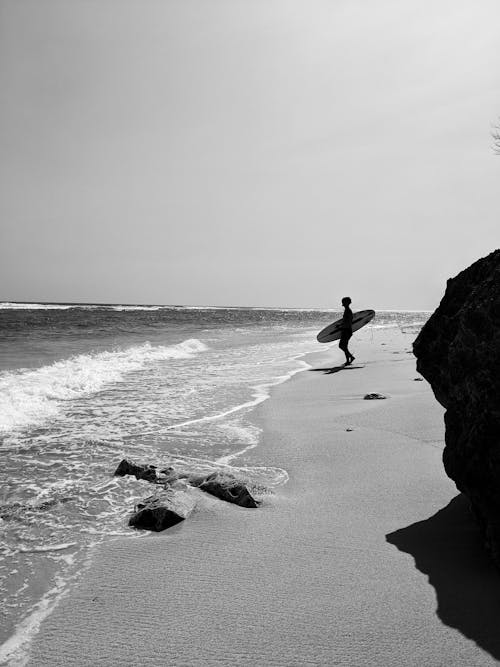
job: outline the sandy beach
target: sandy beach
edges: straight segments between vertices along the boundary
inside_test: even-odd
[[[500,196],[500,2],[339,1],[161,0],[0,0],[0,448],[0,667],[500,667]]]
[[[444,432],[441,409],[426,382],[416,381],[415,360],[409,352],[412,337],[385,331],[352,345],[357,358],[352,368],[342,370],[336,346],[308,358],[311,368],[274,389],[270,398],[256,409],[253,417],[263,429],[261,443],[251,453],[251,464],[286,468],[290,479],[254,511],[233,506],[199,492],[199,507],[190,519],[163,533],[139,539],[116,540],[97,549],[90,567],[76,586],[45,620],[32,644],[28,665],[256,665],[260,666],[323,665],[450,665],[466,667],[495,664],[500,657],[500,644],[495,621],[500,610],[500,582],[478,545],[476,530],[453,483],[445,476],[441,461]],[[380,392],[387,400],[363,401],[367,392]]]

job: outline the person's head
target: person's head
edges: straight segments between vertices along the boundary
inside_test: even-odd
[[[342,299],[342,304],[344,307],[344,308],[348,307],[351,303],[351,298],[349,297],[345,297],[343,298]]]

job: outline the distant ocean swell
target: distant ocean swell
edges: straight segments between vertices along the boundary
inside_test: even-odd
[[[8,431],[15,428],[41,424],[59,414],[65,401],[93,394],[112,384],[121,382],[126,374],[143,368],[149,363],[173,359],[188,358],[207,349],[207,345],[196,339],[189,339],[181,343],[170,346],[153,346],[147,342],[139,346],[130,347],[124,350],[108,351],[95,354],[80,355],[33,370],[6,371],[0,374],[0,431]]]
[[[90,309],[94,310],[99,309],[110,309],[120,311],[133,311],[137,310],[150,311],[156,311],[162,308],[169,308],[164,306],[136,305],[126,305],[72,304],[54,304],[34,303],[0,302],[0,310],[49,310]]]

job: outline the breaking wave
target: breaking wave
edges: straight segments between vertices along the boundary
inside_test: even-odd
[[[0,374],[0,431],[8,431],[16,428],[42,424],[48,419],[57,417],[66,401],[95,393],[123,380],[126,374],[143,369],[150,363],[175,359],[185,359],[208,349],[204,343],[197,339],[188,339],[181,343],[169,346],[154,346],[148,343],[120,350],[80,355],[33,370],[6,371]]]
[[[3,302],[0,302],[0,310],[25,310],[29,311],[38,310],[102,310],[129,311],[155,311],[163,309],[168,309],[168,306],[147,305],[109,304],[68,304],[46,303]]]
[[[58,304],[25,303],[11,302],[0,302],[0,310],[67,310],[73,307],[72,305]]]

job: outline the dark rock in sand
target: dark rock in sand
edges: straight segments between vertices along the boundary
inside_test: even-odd
[[[417,369],[430,383],[436,398],[445,407],[446,445],[442,456],[446,473],[469,499],[483,535],[485,544],[496,563],[500,567],[500,249],[477,261],[448,282],[445,294],[439,306],[424,327],[414,343],[414,353],[417,358]]]
[[[413,381],[423,381],[423,378],[417,377],[413,379],[415,380]]]
[[[252,496],[245,485],[234,477],[228,474],[215,472],[207,477],[190,478],[189,482],[193,485],[208,493],[217,497],[222,500],[233,503],[246,508],[254,508],[258,507],[258,503]]]
[[[215,472],[209,475],[197,476],[178,473],[172,467],[164,468],[157,473],[156,466],[143,464],[136,464],[124,458],[119,465],[114,474],[118,476],[133,475],[138,479],[143,479],[159,485],[165,485],[170,490],[181,488],[187,483],[221,499],[244,507],[253,508],[257,507],[258,503],[252,496],[245,485],[230,474],[219,472]]]
[[[369,393],[364,396],[364,400],[379,400],[386,399],[386,396],[382,395],[378,393]]]
[[[123,458],[114,473],[115,476],[121,476],[132,475],[136,477],[136,479],[141,479],[155,483],[158,481],[156,470],[156,465],[136,464]]]
[[[165,489],[158,493],[145,499],[136,505],[135,510],[129,521],[129,525],[133,527],[159,532],[164,530],[186,519],[195,507],[195,503],[187,491],[182,491],[176,492],[170,489]]]

